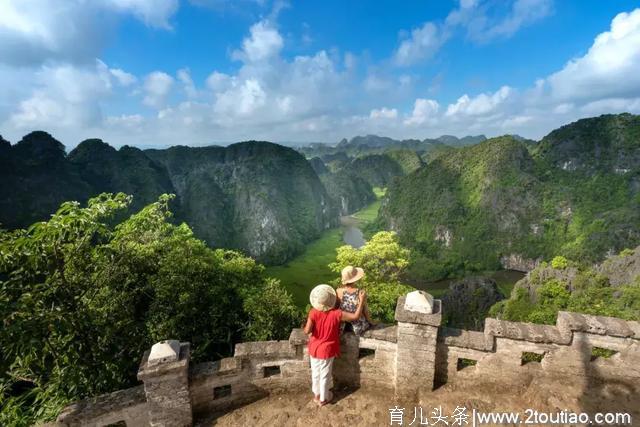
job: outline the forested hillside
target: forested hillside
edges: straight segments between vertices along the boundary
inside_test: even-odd
[[[538,144],[533,145],[510,136],[494,138],[473,146],[448,151],[414,173],[394,181],[389,188],[378,220],[379,226],[398,231],[402,242],[414,248],[413,275],[423,279],[432,279],[474,271],[501,268],[530,269],[539,258],[549,259],[559,254],[588,263],[600,260],[609,252],[617,252],[626,247],[635,247],[640,241],[640,116],[620,114],[581,120],[551,132]]]

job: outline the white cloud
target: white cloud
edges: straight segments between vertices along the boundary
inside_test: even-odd
[[[246,80],[241,84],[235,86],[231,89],[220,94],[217,99],[214,109],[216,113],[220,113],[226,115],[234,115],[247,116],[254,112],[259,108],[265,105],[267,96],[260,83],[257,79],[252,78]]]
[[[372,119],[395,119],[398,117],[398,113],[397,109],[393,108],[389,109],[389,108],[384,107],[380,109],[372,109],[369,116]]]
[[[97,60],[96,66],[79,68],[69,65],[50,67],[45,67],[34,76],[38,83],[30,96],[20,102],[16,111],[12,114],[9,119],[13,126],[22,129],[27,129],[35,127],[88,126],[98,124],[102,118],[101,108],[99,100],[109,95],[112,90],[112,76],[105,64]]]
[[[497,5],[504,9],[505,2],[482,2],[478,0],[460,0],[459,7],[451,11],[442,23],[426,22],[419,27],[412,30],[409,38],[402,41],[394,53],[393,58],[394,63],[399,66],[409,66],[431,58],[435,55],[458,29],[465,29],[468,37],[477,42],[486,42],[498,38],[506,38],[515,34],[518,30],[547,16],[551,13],[553,0],[515,0],[508,11],[497,13],[495,17],[489,15],[491,7]]]
[[[471,98],[466,94],[460,97],[455,104],[450,104],[447,109],[446,114],[447,116],[470,115],[475,116],[480,115],[484,115],[493,113],[513,94],[513,90],[507,86],[503,86],[499,90],[492,94],[481,94],[473,98]]]
[[[34,0],[21,3],[0,1],[0,11],[9,11],[12,15],[0,15],[0,53],[10,53],[5,34],[23,42],[24,56],[0,56],[0,125],[5,136],[21,135],[37,127],[52,131],[72,145],[83,135],[101,137],[112,142],[159,145],[177,142],[189,144],[248,139],[337,141],[343,137],[370,132],[400,138],[421,138],[446,134],[485,133],[489,136],[511,133],[537,138],[552,129],[578,118],[609,112],[640,112],[640,59],[638,51],[640,10],[618,15],[611,23],[611,29],[596,37],[590,49],[557,72],[533,82],[529,88],[495,87],[484,93],[454,93],[456,101],[441,105],[436,98],[439,74],[430,80],[410,70],[402,71],[390,65],[414,64],[416,60],[425,60],[438,50],[437,42],[447,39],[455,31],[466,30],[474,42],[473,31],[483,27],[490,38],[504,37],[539,18],[525,12],[534,0],[509,3],[500,15],[492,14],[485,2],[465,0],[441,23],[419,27],[395,49],[393,61],[375,62],[365,54],[359,56],[333,48],[291,57],[283,54],[286,39],[271,16],[252,25],[232,57],[241,61],[236,67],[210,73],[204,82],[195,80],[187,68],[170,73],[160,70],[141,77],[94,59],[99,56],[99,38],[85,42],[86,51],[72,46],[59,31],[69,25],[68,34],[82,38],[89,33],[69,20],[89,11],[76,7],[80,0],[72,0],[68,17],[52,6],[51,14],[21,21],[22,9],[38,3]],[[133,14],[133,1],[107,6],[108,0],[100,0],[102,10]],[[141,105],[154,107],[151,113]]]
[[[553,112],[556,114],[564,114],[568,113],[574,109],[574,105],[571,103],[563,103],[558,105],[553,108]]]
[[[124,114],[119,116],[110,116],[106,118],[106,124],[112,126],[125,126],[131,128],[135,128],[144,122],[143,116],[139,114],[125,115]]]
[[[394,60],[397,65],[402,66],[407,66],[431,57],[438,51],[448,38],[448,34],[438,28],[433,22],[426,22],[422,27],[412,30],[410,38],[403,40],[394,55]]]
[[[133,75],[121,69],[117,69],[111,68],[113,69],[109,69],[110,73],[116,78],[120,85],[125,86],[129,86],[137,82],[137,78]]]
[[[275,27],[273,27],[270,22],[263,20],[253,25],[250,29],[250,36],[244,39],[243,44],[243,49],[240,51],[234,51],[232,57],[239,60],[250,62],[256,62],[266,60],[278,55],[284,44],[283,39]]]
[[[415,101],[413,110],[411,114],[404,122],[407,125],[419,125],[423,124],[429,120],[432,120],[436,118],[435,116],[439,110],[439,105],[437,101],[430,99],[425,99],[419,98],[415,100]]]
[[[190,73],[189,69],[180,69],[177,73],[178,80],[182,83],[185,93],[189,99],[194,98],[198,96],[198,92],[192,79]]]
[[[146,24],[150,26],[167,29],[172,29],[169,20],[177,10],[179,6],[178,0],[103,0],[106,6],[122,12],[126,12],[131,13]]]
[[[516,0],[512,5],[510,10],[506,15],[492,19],[486,15],[486,8],[474,6],[474,13],[469,15],[466,24],[469,37],[476,41],[485,42],[498,38],[506,38],[511,36],[524,27],[530,25],[551,14],[553,7],[553,0]]]
[[[1,0],[0,5],[0,63],[24,66],[40,65],[50,60],[89,64],[98,57],[118,17],[125,14],[132,14],[150,26],[169,29],[169,20],[178,7],[178,0],[63,0],[58,1],[42,0]]]
[[[151,73],[145,78],[144,85],[144,89],[145,95],[143,99],[143,104],[156,108],[160,108],[164,106],[168,95],[173,85],[174,81],[173,77],[161,71],[156,71]]]
[[[597,36],[593,44],[586,55],[569,61],[562,70],[549,76],[546,81],[550,89],[552,98],[559,101],[591,100],[600,98],[633,97],[640,96],[640,9],[636,9],[630,13],[622,13],[617,15],[611,23],[610,31],[604,32]]]
[[[229,75],[215,71],[210,74],[206,80],[206,86],[210,89],[215,92],[226,90],[232,83],[232,79]]]

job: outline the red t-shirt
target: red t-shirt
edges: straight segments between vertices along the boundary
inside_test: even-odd
[[[309,316],[313,323],[312,335],[309,341],[308,348],[310,356],[319,359],[326,359],[338,356],[340,353],[340,340],[339,335],[342,312],[338,309],[334,309],[324,312],[311,308]]]

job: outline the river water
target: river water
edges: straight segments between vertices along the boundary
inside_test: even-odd
[[[363,246],[366,242],[363,233],[359,227],[360,225],[358,219],[351,216],[342,216],[340,219],[343,239],[344,243],[348,244],[357,249]]]

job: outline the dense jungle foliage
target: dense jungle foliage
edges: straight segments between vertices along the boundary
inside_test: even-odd
[[[122,221],[117,220],[119,214],[130,206],[132,197],[121,193],[99,195],[82,208],[77,202],[67,202],[47,221],[35,223],[26,230],[0,231],[0,316],[3,322],[0,331],[0,425],[31,425],[34,420],[52,418],[66,402],[134,385],[139,358],[155,341],[172,338],[191,342],[193,361],[211,360],[231,354],[234,343],[241,340],[284,339],[301,320],[301,314],[279,282],[264,277],[263,268],[252,259],[233,251],[210,248],[196,237],[186,224],[175,225],[169,222],[171,196],[165,195]]]

